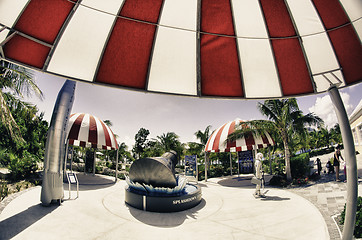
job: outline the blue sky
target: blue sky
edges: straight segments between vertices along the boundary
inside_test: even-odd
[[[210,124],[213,131],[223,124],[238,118],[245,120],[258,119],[266,119],[258,112],[256,105],[263,100],[239,100],[209,99],[149,93],[106,87],[88,83],[77,82],[74,105],[73,106],[72,113],[79,112],[88,113],[96,116],[103,120],[109,119],[113,122],[112,131],[119,136],[118,141],[125,142],[130,148],[134,143],[134,136],[142,126],[150,131],[149,139],[168,132],[175,132],[180,138],[181,142],[197,141],[193,133],[199,130],[203,130]],[[44,94],[45,99],[41,101],[34,96],[25,100],[37,105],[40,111],[45,112],[45,119],[49,122],[57,95],[66,79],[39,72],[35,72],[36,82]],[[298,104],[304,114],[312,111],[323,119],[329,127],[333,126],[337,121],[328,93],[308,96],[298,97]],[[362,99],[362,83],[339,90],[349,115]]]

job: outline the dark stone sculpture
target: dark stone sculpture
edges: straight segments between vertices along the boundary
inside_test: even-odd
[[[177,186],[177,182],[175,174],[175,165],[178,163],[177,154],[174,150],[169,152],[167,152],[160,157],[149,157],[136,160],[131,166],[129,172],[129,177],[131,181],[140,183],[150,185],[154,187],[164,187],[173,188]]]

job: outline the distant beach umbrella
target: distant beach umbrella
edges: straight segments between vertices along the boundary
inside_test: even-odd
[[[67,128],[67,136],[70,145],[86,147],[98,149],[102,149],[113,150],[118,149],[117,141],[113,133],[109,127],[101,120],[99,118],[89,114],[81,113],[75,113],[70,116],[69,122]]]
[[[290,97],[327,91],[331,83],[343,87],[362,82],[362,48],[361,44],[362,28],[362,0],[265,0],[221,1],[121,0],[97,1],[53,0],[49,1],[33,0],[2,0],[0,6],[0,57],[12,62],[43,72],[91,83],[144,91],[204,97],[249,99]]]
[[[207,143],[205,147],[205,152],[238,152],[243,151],[263,148],[275,145],[274,141],[268,132],[260,132],[257,136],[252,133],[247,134],[247,136],[236,140],[237,141],[226,141],[228,136],[232,133],[234,133],[238,126],[244,122],[240,119],[236,119],[227,123],[226,123],[213,132],[213,133],[209,138]]]

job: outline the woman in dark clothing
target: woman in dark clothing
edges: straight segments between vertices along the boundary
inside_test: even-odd
[[[336,150],[334,154],[334,158],[333,165],[335,167],[336,177],[336,181],[340,181],[339,178],[340,159],[339,161],[340,157],[341,158],[343,162],[344,160],[341,154],[340,150],[340,146],[338,146],[337,145]]]
[[[317,169],[318,173],[319,176],[322,169],[321,161],[318,157],[316,160]]]

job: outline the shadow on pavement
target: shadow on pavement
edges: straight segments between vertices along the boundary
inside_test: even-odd
[[[251,188],[255,188],[255,185],[251,183],[252,176],[250,175],[246,176],[243,176],[231,178],[229,178],[218,181],[218,184],[225,187],[234,187]]]
[[[0,239],[4,240],[11,239],[42,218],[54,211],[60,205],[54,204],[50,205],[49,207],[45,207],[40,204],[31,207],[19,213],[0,222]]]
[[[290,200],[290,198],[283,198],[276,196],[267,196],[264,198],[259,199],[262,201],[281,201]]]
[[[114,185],[115,183],[114,178],[108,177],[109,176],[96,175],[80,173],[77,173],[77,176],[79,184],[79,191],[97,190],[98,189],[110,187]],[[68,182],[64,183],[64,190],[68,189]],[[74,190],[76,186],[74,183],[71,187],[73,191]]]
[[[197,220],[197,212],[206,206],[206,202],[203,198],[200,203],[196,206],[190,209],[178,212],[169,213],[165,213],[149,212],[140,210],[132,207],[126,204],[132,216],[142,223],[153,226],[165,228],[169,228],[176,227],[184,223],[185,219],[191,218]]]

